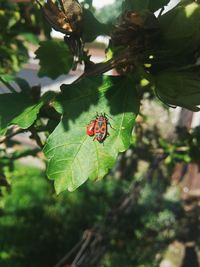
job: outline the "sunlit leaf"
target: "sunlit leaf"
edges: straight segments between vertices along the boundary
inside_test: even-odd
[[[30,96],[31,95],[26,94],[24,92],[20,93],[12,93],[0,94],[0,136],[5,134],[9,125],[17,125],[23,129],[26,129],[32,125],[36,119],[39,112],[42,106],[53,98],[55,94],[53,92],[49,92],[42,96],[42,97],[38,103],[34,103]]]
[[[62,120],[53,133],[49,136],[44,152],[49,161],[47,173],[49,178],[55,180],[55,186],[57,193],[67,189],[73,191],[82,184],[89,178],[94,180],[103,178],[107,172],[111,169],[117,157],[118,153],[126,150],[129,146],[131,142],[132,130],[134,126],[135,120],[139,107],[139,103],[134,86],[131,80],[123,77],[93,77],[95,78],[85,79],[76,84],[62,86],[63,91],[57,100],[56,110],[63,113]],[[104,144],[99,142],[86,134],[86,126],[96,116],[96,112],[101,113],[106,113],[113,128],[108,125],[108,131],[110,135],[105,139]]]
[[[159,18],[159,26],[162,32],[163,44],[161,49],[169,50],[173,54],[180,54],[184,53],[185,58],[189,54],[194,54],[200,46],[200,19],[199,21],[200,13],[200,7],[197,3],[193,2],[193,3],[186,5],[180,5],[171,10]]]

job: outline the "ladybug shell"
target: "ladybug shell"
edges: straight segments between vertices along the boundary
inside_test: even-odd
[[[107,134],[107,118],[105,116],[101,115],[97,117],[96,120],[94,131],[95,139],[99,141],[100,142],[101,142],[106,138]]]
[[[87,126],[86,131],[87,135],[92,136],[94,136],[94,130],[96,121],[94,120],[92,120]]]

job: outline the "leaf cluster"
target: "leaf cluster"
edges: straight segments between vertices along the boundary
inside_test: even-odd
[[[61,75],[69,74],[70,70],[76,68],[77,63],[81,63],[84,69],[83,73],[74,83],[61,85],[58,93],[37,94],[25,81],[17,82],[22,91],[18,94],[6,75],[1,75],[1,80],[13,93],[0,95],[0,135],[5,136],[11,126],[17,126],[26,131],[31,131],[37,143],[41,147],[48,162],[47,173],[49,178],[54,180],[57,193],[67,189],[73,191],[88,179],[95,180],[103,178],[112,168],[120,152],[126,151],[133,142],[132,133],[139,110],[140,98],[146,90],[152,91],[165,103],[172,106],[181,106],[198,112],[199,96],[199,68],[198,59],[200,43],[199,27],[200,5],[195,1],[182,1],[176,7],[165,14],[155,17],[154,12],[164,8],[170,1],[164,0],[125,0],[121,2],[122,11],[117,21],[111,20],[106,23],[99,22],[93,13],[92,2],[85,1],[82,6],[72,1],[72,5],[78,6],[81,11],[78,24],[73,20],[73,14],[67,15],[66,9],[69,4],[63,3],[63,8],[58,6],[55,1],[49,1],[45,4],[31,5],[36,20],[38,12],[49,11],[45,16],[54,28],[59,30],[58,25],[66,28],[64,41],[50,40],[42,41],[35,53],[40,65],[38,73],[40,77],[46,76],[55,79]],[[2,34],[3,50],[10,49],[14,45],[16,49],[6,54],[10,57],[14,53],[13,61],[9,61],[5,53],[2,53],[3,62],[8,62],[8,68],[2,65],[2,69],[6,74],[18,69],[23,60],[19,59],[22,49],[27,54],[22,37],[27,38],[28,25],[28,19],[33,23],[32,19],[25,16],[23,11],[26,6],[10,4],[4,4],[5,8],[0,14],[5,27]],[[90,51],[86,50],[86,42],[92,43],[99,35],[107,35],[110,41],[105,52],[107,59],[103,62],[96,64],[91,59]],[[86,134],[87,125],[98,118],[97,114],[105,114],[107,120],[106,137],[103,143],[98,142],[96,132],[94,138]],[[118,76],[103,75],[106,71],[114,69],[118,72]],[[42,127],[44,136],[42,141],[39,131]],[[50,11],[57,10],[54,15]],[[41,17],[38,25],[41,26]],[[18,63],[15,68],[14,61]],[[65,18],[64,22],[60,19]]]
[[[0,23],[1,27],[0,36],[0,75],[6,74],[10,74],[18,72],[21,68],[23,63],[27,62],[29,58],[28,51],[28,43],[37,44],[39,40],[37,39],[42,27],[48,36],[48,30],[41,19],[41,15],[38,11],[32,4],[28,3],[16,3],[13,1],[0,1]]]

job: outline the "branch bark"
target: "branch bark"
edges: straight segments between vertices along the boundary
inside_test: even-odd
[[[27,131],[18,127],[15,127],[14,125],[13,130],[10,134],[9,134],[5,136],[0,139],[0,144],[4,143],[16,135],[25,132],[23,131]]]

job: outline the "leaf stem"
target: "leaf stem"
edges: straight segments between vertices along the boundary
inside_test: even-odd
[[[94,66],[93,66],[87,70],[73,82],[75,83],[79,82],[81,80],[86,77],[95,75],[99,75],[102,74],[123,64],[133,63],[133,55],[129,53],[131,52],[129,50],[125,50],[124,52],[114,58],[111,59],[106,62],[94,64]]]

